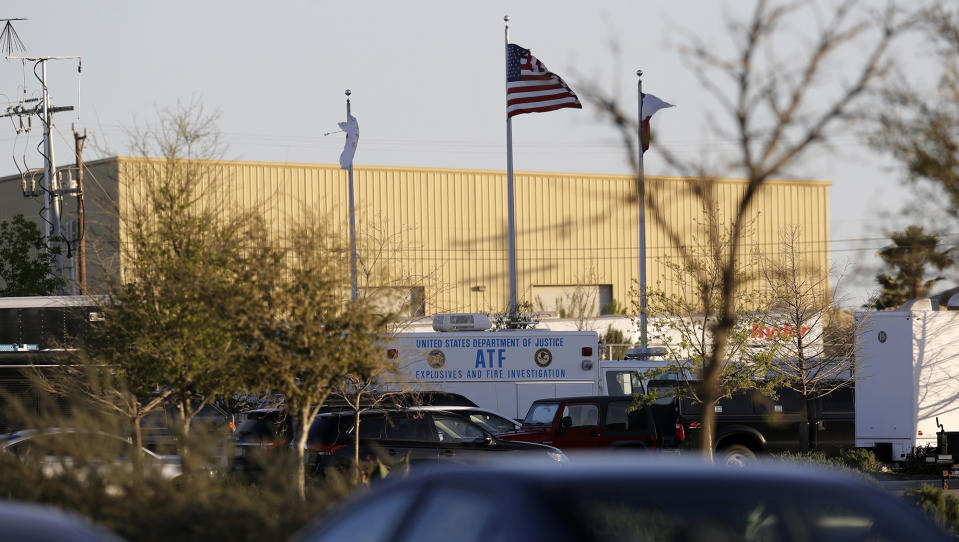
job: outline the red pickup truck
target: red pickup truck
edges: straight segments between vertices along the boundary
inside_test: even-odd
[[[547,444],[565,451],[577,450],[617,448],[650,449],[658,447],[660,440],[650,407],[632,410],[634,403],[632,396],[592,396],[544,399],[535,401],[530,408],[519,431],[499,435],[501,439]]]

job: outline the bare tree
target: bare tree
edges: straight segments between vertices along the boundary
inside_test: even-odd
[[[250,347],[257,362],[257,378],[263,386],[282,395],[287,412],[299,426],[294,445],[297,461],[297,489],[301,500],[306,498],[304,456],[310,425],[334,390],[342,386],[351,375],[370,375],[389,362],[379,344],[392,315],[382,315],[371,298],[350,301],[349,251],[319,221],[309,220],[297,227],[289,245],[292,253],[282,260],[286,266],[277,270],[276,285],[269,293],[263,317],[252,317],[249,321],[254,337]]]
[[[701,234],[693,234],[691,243],[685,247],[686,257],[679,259],[664,258],[663,264],[668,274],[668,284],[660,282],[657,287],[648,290],[649,311],[653,316],[651,323],[650,342],[664,347],[667,365],[657,372],[678,374],[685,385],[676,390],[678,395],[703,403],[708,400],[701,383],[715,346],[712,332],[718,308],[724,306],[723,267],[728,259],[727,253],[731,248],[731,230],[719,224],[718,210],[707,210],[707,221],[699,225]],[[768,393],[776,386],[776,379],[768,379],[770,364],[776,354],[775,344],[757,350],[753,334],[767,321],[770,298],[763,289],[757,287],[758,260],[753,257],[737,261],[736,282],[744,286],[733,303],[734,323],[727,332],[725,355],[714,368],[719,373],[717,393],[719,397],[728,397],[738,391],[759,388]],[[633,292],[634,311],[639,311],[639,292]]]
[[[884,103],[877,107],[873,116],[877,124],[870,132],[870,142],[878,149],[890,153],[904,165],[908,176],[907,181],[915,188],[933,188],[929,193],[923,193],[923,210],[940,201],[946,212],[954,216],[959,208],[959,10],[942,2],[932,5],[921,14],[917,28],[923,44],[935,60],[933,69],[938,69],[938,79],[932,83],[934,88],[925,87],[931,82],[923,78],[903,77],[890,81],[883,90]],[[941,226],[942,215],[938,215],[939,222],[929,226]],[[917,221],[928,217],[913,216]]]
[[[555,299],[555,309],[561,318],[570,318],[575,321],[576,329],[581,331],[592,329],[592,323],[603,308],[598,306],[599,300],[599,294],[598,285],[600,281],[595,269],[590,268],[584,276],[573,277],[575,284],[563,288],[563,295]],[[535,299],[537,310],[550,310],[545,305],[541,297]]]
[[[709,181],[719,175],[742,175],[746,181],[730,221],[730,247],[720,267],[721,303],[715,307],[707,327],[712,340],[703,366],[703,450],[711,455],[715,425],[714,406],[721,393],[721,379],[731,337],[738,323],[735,304],[742,290],[736,276],[743,242],[741,234],[756,196],[768,179],[789,174],[809,152],[825,147],[831,136],[861,111],[867,97],[889,70],[894,39],[908,27],[909,15],[900,13],[891,5],[878,13],[854,0],[847,0],[826,6],[812,0],[783,3],[764,0],[756,0],[748,20],[729,20],[727,30],[735,45],[730,55],[692,35],[681,49],[704,91],[716,103],[716,115],[710,118],[709,131],[721,140],[735,142],[737,149],[724,164],[691,163],[660,149],[677,173],[695,178],[687,183],[692,194],[710,207],[714,206],[714,183]],[[619,106],[615,98],[587,86],[587,95],[621,133],[625,151],[639,171],[634,152],[637,123]],[[677,224],[670,224],[655,194],[643,190],[640,175],[636,194],[644,194],[647,214],[658,224],[688,263],[696,258],[683,248]]]
[[[163,390],[155,393],[155,384],[151,382],[128,382],[123,380],[123,374],[116,371],[111,367],[99,365],[89,362],[82,350],[66,361],[72,365],[65,365],[62,370],[53,372],[36,369],[33,376],[41,389],[71,401],[78,401],[105,413],[119,416],[129,423],[133,433],[133,441],[138,452],[142,453],[144,445],[142,427],[143,418],[163,405],[171,396],[173,390]]]
[[[358,483],[368,482],[368,473],[364,471],[360,456],[361,422],[362,415],[366,412],[386,406],[394,406],[401,402],[399,398],[403,395],[406,390],[383,390],[383,383],[396,379],[391,378],[396,372],[396,366],[385,364],[367,367],[364,371],[353,372],[346,376],[342,385],[335,388],[333,395],[343,401],[352,411],[354,419],[353,432],[353,482]]]
[[[781,377],[782,385],[797,392],[800,399],[799,443],[802,450],[808,449],[810,444],[809,424],[810,420],[809,402],[841,388],[851,386],[855,375],[854,344],[858,323],[845,321],[836,303],[835,292],[841,280],[841,275],[831,287],[829,276],[821,267],[810,261],[802,247],[801,231],[797,225],[783,230],[779,254],[762,257],[761,274],[764,286],[770,291],[772,309],[767,316],[767,324],[756,331],[756,338],[777,345],[777,358],[770,366],[771,371]]]
[[[369,219],[357,240],[358,272],[358,283],[361,295],[373,298],[387,311],[396,315],[395,327],[402,327],[418,317],[425,316],[424,312],[447,287],[442,283],[438,266],[431,266],[419,274],[410,266],[415,260],[409,255],[423,246],[410,241],[416,229],[401,224],[399,231],[388,231],[387,222],[382,216]]]

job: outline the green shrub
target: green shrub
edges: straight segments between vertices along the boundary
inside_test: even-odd
[[[926,484],[920,488],[906,492],[906,498],[913,502],[931,519],[940,527],[954,535],[959,535],[959,498],[952,495],[948,495],[940,488]]]
[[[844,466],[864,472],[871,473],[876,473],[882,471],[882,465],[876,458],[874,453],[870,450],[858,448],[845,450],[837,460]]]
[[[157,469],[147,468],[138,476],[127,460],[115,466],[94,458],[104,448],[94,438],[74,442],[78,447],[92,452],[88,455],[76,448],[70,457],[72,461],[61,473],[44,475],[40,460],[0,452],[0,498],[42,503],[76,513],[128,540],[147,541],[198,541],[285,540],[347,492],[350,486],[345,476],[338,479],[328,476],[310,488],[306,501],[299,500],[290,464],[279,459],[252,483],[222,474],[211,476],[207,473],[184,475],[174,480],[166,480]]]
[[[310,481],[306,500],[300,500],[294,478],[296,462],[293,454],[272,450],[258,463],[255,478],[231,475],[221,461],[230,451],[231,440],[218,432],[206,432],[196,426],[180,443],[190,450],[190,457],[180,467],[193,466],[176,479],[168,479],[154,459],[142,459],[128,440],[129,421],[86,407],[78,400],[67,413],[40,404],[26,409],[14,397],[5,395],[6,405],[20,428],[66,428],[47,432],[12,451],[0,451],[0,499],[40,503],[72,512],[131,541],[203,541],[284,540],[355,488],[352,477],[335,472]]]
[[[927,462],[926,458],[931,456],[934,457],[937,452],[937,447],[930,445],[923,447],[917,447],[906,456],[902,463],[901,472],[904,474],[918,474],[939,475],[942,467],[934,462]]]
[[[803,452],[784,452],[774,455],[777,459],[788,462],[795,463],[809,463],[830,465],[834,463],[828,459],[823,452],[814,450]]]
[[[867,483],[874,484],[878,484],[878,481],[868,473],[876,471],[868,471],[858,468],[858,464],[847,462],[844,457],[834,458],[827,457],[823,451],[811,450],[804,452],[785,452],[772,455],[779,460],[790,463],[814,465],[820,467],[838,470],[860,479]]]

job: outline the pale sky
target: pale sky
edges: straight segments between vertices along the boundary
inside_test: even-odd
[[[514,2],[396,1],[341,2],[296,0],[280,2],[168,0],[163,2],[4,0],[0,18],[26,17],[14,25],[30,56],[83,56],[79,80],[76,60],[50,61],[46,67],[54,105],[79,105],[79,111],[55,115],[57,162],[72,162],[71,123],[87,130],[97,147],[87,146],[86,159],[129,153],[124,127],[155,120],[155,108],[175,105],[178,99],[199,101],[222,114],[220,124],[229,159],[284,162],[337,163],[344,135],[329,135],[345,117],[344,89],[351,88],[353,113],[361,126],[355,165],[369,165],[505,169],[504,15],[511,15],[510,41],[525,47],[575,89],[586,79],[620,96],[627,111],[636,112],[636,68],[644,69],[644,90],[678,106],[658,113],[653,119],[654,145],[645,155],[646,174],[669,174],[656,150],[660,145],[682,155],[733,152],[736,144],[706,134],[703,121],[710,115],[709,102],[675,49],[685,32],[694,33],[711,46],[723,49],[731,43],[722,23],[724,12],[748,14],[751,2],[609,0],[589,3],[563,0]],[[832,181],[830,208],[833,268],[854,264],[847,273],[846,306],[861,305],[871,289],[879,263],[875,255],[909,197],[896,163],[863,147],[855,136],[847,135],[834,140],[834,152],[808,157],[790,171],[790,177]],[[513,123],[515,170],[605,173],[629,173],[615,134],[587,103],[583,109],[517,116]],[[41,168],[39,122],[29,134],[17,136],[10,121],[0,118],[0,175],[16,174],[14,159]],[[32,64],[0,59],[0,102],[5,106],[23,97],[40,95]]]

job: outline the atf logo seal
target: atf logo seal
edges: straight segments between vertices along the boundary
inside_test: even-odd
[[[536,364],[540,367],[545,367],[549,366],[552,360],[552,353],[546,348],[540,348],[535,352],[534,356],[534,360]]]
[[[437,349],[438,350],[432,350],[427,356],[427,361],[430,366],[435,369],[442,368],[445,364],[446,360],[445,355],[442,351]]]

